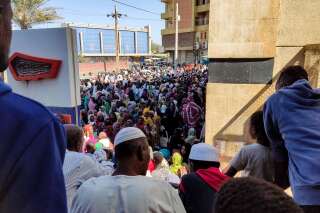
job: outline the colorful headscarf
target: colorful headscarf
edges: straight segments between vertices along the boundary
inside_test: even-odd
[[[182,154],[177,153],[174,153],[173,157],[172,155],[172,163],[173,163],[170,167],[170,171],[177,175],[178,175],[179,170],[183,167],[182,162],[183,164],[183,159],[181,155]]]
[[[171,154],[169,150],[167,149],[162,149],[158,152],[160,152],[166,160],[169,160]]]

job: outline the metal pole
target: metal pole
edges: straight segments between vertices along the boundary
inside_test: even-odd
[[[115,21],[115,39],[116,45],[115,43],[116,53],[116,71],[118,74],[119,68],[119,37],[118,26],[118,22],[119,14],[118,16],[117,6],[115,5],[114,19]]]
[[[174,60],[175,66],[177,69],[178,61],[178,56],[179,40],[179,23],[180,19],[179,12],[179,5],[177,1],[176,6],[175,23],[175,49]]]

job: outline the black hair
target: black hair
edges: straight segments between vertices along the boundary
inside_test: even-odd
[[[274,185],[263,180],[253,178],[249,177],[250,178],[238,178],[232,179],[223,185],[219,192],[215,202],[215,212],[218,213],[266,213],[303,213],[302,209],[286,194],[283,190]]]
[[[87,153],[94,154],[94,153],[96,149],[94,144],[93,143],[89,143],[85,145],[87,146],[86,147]]]
[[[266,134],[264,126],[263,113],[262,111],[257,111],[251,116],[250,121],[250,131],[251,137],[257,140],[257,143],[267,147],[270,147],[270,142]]]
[[[186,143],[183,145],[185,148],[185,153],[186,154],[182,155],[183,159],[183,162],[188,163],[189,159],[189,156],[191,151],[192,145],[188,143]]]
[[[220,166],[220,162],[215,162],[203,161],[193,160],[189,159],[189,163],[190,161],[191,166],[194,171],[195,172],[201,169],[207,169],[212,167],[219,168]]]
[[[291,85],[297,81],[302,79],[309,80],[308,74],[304,68],[300,66],[289,66],[282,71],[276,84],[276,89],[278,90],[284,87],[290,86]]]
[[[157,167],[160,163],[161,165],[162,160],[164,159],[163,155],[159,152],[155,152],[154,154],[153,152],[153,159],[156,166]]]
[[[64,126],[66,132],[67,142],[67,149],[71,151],[75,151],[77,152],[81,151],[83,143],[83,130],[79,127],[75,125],[71,125],[69,124]]]

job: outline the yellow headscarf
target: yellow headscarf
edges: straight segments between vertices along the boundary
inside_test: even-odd
[[[183,159],[181,155],[178,153],[174,153],[174,155],[172,157],[172,163],[173,163],[170,167],[170,171],[175,174],[178,175],[179,170],[183,167],[182,162],[183,164]]]

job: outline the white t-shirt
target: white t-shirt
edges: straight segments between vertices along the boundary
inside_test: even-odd
[[[94,178],[89,180],[80,187],[72,205],[71,213],[103,213],[107,212],[128,213],[148,213],[146,212],[160,213],[164,212],[169,213],[184,213],[185,210],[181,200],[177,192],[166,182],[154,180],[154,179],[142,176],[103,176],[105,177]]]

